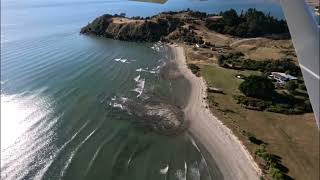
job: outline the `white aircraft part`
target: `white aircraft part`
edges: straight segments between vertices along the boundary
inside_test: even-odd
[[[280,0],[280,1],[285,17],[286,18],[292,39],[298,58],[304,79],[310,99],[315,116],[318,127],[318,129],[320,125],[319,120],[320,109],[319,104],[320,99],[319,94],[320,93],[319,86],[319,70],[320,66],[319,61],[319,27],[304,0]]]

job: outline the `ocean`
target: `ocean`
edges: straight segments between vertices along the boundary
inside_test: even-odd
[[[154,127],[154,120],[150,120],[144,115],[148,110],[145,105],[150,109],[165,106],[173,107],[177,111],[183,107],[187,100],[190,86],[182,76],[168,77],[165,73],[175,68],[170,65],[170,52],[164,47],[150,43],[134,43],[81,35],[79,34],[80,28],[98,16],[107,13],[124,13],[128,16],[150,16],[163,11],[190,9],[203,11],[211,13],[234,8],[239,11],[252,7],[268,12],[279,18],[284,18],[280,7],[270,1],[211,0],[207,1],[185,0],[170,0],[165,4],[155,4],[121,0],[110,0],[98,1],[77,0],[67,2],[60,0],[50,0],[46,1],[34,0],[29,1],[3,0],[1,6],[1,179],[118,179],[129,180],[210,179],[224,179],[213,157],[208,157],[197,141],[185,129],[175,133],[162,132],[161,125]]]

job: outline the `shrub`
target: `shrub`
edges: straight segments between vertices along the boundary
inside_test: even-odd
[[[290,81],[286,83],[285,88],[290,92],[294,92],[298,87],[298,83],[297,85],[296,81]]]
[[[245,81],[240,84],[239,89],[241,92],[247,96],[251,97],[262,98],[267,98],[271,97],[274,93],[275,87],[271,80],[266,77],[262,76],[251,75],[245,79]]]
[[[261,176],[260,175],[259,180],[265,180],[263,176]]]
[[[270,167],[269,169],[269,173],[271,177],[275,180],[285,180],[285,176],[283,172],[280,172],[282,171],[274,167]]]
[[[265,144],[260,145],[257,149],[256,148],[255,154],[265,160],[265,158],[266,160],[268,155]]]
[[[313,112],[313,111],[310,100],[305,100],[304,103],[304,110],[307,112]]]
[[[192,73],[198,76],[199,74],[200,69],[197,65],[193,64],[188,64],[189,69],[193,72]]]
[[[299,84],[299,89],[303,90],[307,90],[305,84]]]
[[[248,140],[252,143],[258,145],[260,145],[264,143],[263,141],[257,138],[256,137],[255,135],[249,132],[244,135],[247,136]]]
[[[293,107],[287,104],[274,104],[270,106],[266,109],[266,110],[270,112],[280,113],[287,114],[301,114],[305,112],[304,108],[302,107]]]
[[[278,156],[270,153],[269,154],[267,150],[265,144],[262,144],[256,149],[255,154],[263,160],[264,160],[265,164],[264,169],[267,170],[269,176],[273,177],[271,178],[277,180],[292,179],[291,177],[286,174],[287,173],[289,172],[289,169],[281,163],[281,157]]]
[[[256,108],[256,110],[260,110],[261,111],[263,110],[272,104],[272,102],[270,101],[263,100],[250,97],[242,96],[234,96],[234,99],[237,100],[238,105],[239,104],[241,104],[247,107],[247,108],[254,107],[250,109],[252,109]]]

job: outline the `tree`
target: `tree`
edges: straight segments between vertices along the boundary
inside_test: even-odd
[[[223,66],[225,57],[223,55],[219,55],[217,59],[217,62],[219,66]]]
[[[285,86],[287,90],[291,93],[295,91],[298,87],[298,84],[294,81],[290,81],[288,82],[287,82]]]
[[[299,87],[299,89],[303,90],[307,90],[305,85],[304,84],[300,84]]]
[[[220,33],[229,34],[241,37],[255,37],[263,35],[274,34],[278,34],[289,33],[286,21],[277,19],[271,16],[255,9],[251,8],[244,12],[242,11],[240,15],[233,9],[228,10],[219,14],[224,18],[218,19],[214,19],[208,18],[206,21],[206,26],[210,29],[216,31]]]
[[[282,173],[284,172],[280,172],[282,171],[274,167],[270,167],[269,170],[269,174],[270,172],[271,177],[273,177],[273,179],[278,180],[284,180],[285,178],[284,174]]]
[[[265,99],[271,97],[274,93],[275,87],[271,80],[266,77],[262,76],[251,75],[245,79],[245,81],[240,84],[239,89],[241,92],[247,96],[252,97]]]
[[[231,10],[226,11],[221,14],[222,15],[226,25],[233,26],[237,24],[238,24],[238,16],[237,12],[233,9],[229,9]]]
[[[125,17],[126,15],[126,13],[120,13],[119,17],[120,16],[121,17]]]

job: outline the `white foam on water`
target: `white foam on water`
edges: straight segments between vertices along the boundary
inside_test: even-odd
[[[140,79],[136,81],[138,83],[137,86],[133,91],[137,92],[138,93],[137,97],[140,97],[142,95],[145,85],[145,79]]]
[[[90,133],[75,149],[73,152],[72,150],[72,152],[66,163],[61,172],[60,175],[62,177],[64,176],[66,171],[71,163],[73,158],[74,158],[75,155],[78,151],[83,145],[85,142],[89,140],[91,136],[95,133],[97,129],[96,129]]]
[[[127,102],[128,98],[124,97],[120,97],[114,96],[113,98],[112,96],[110,103],[109,101],[109,106],[111,106],[115,108],[119,108],[123,110],[126,108],[124,104],[125,103]]]
[[[155,67],[150,70],[149,70],[148,66],[147,68],[140,68],[136,69],[136,72],[145,72],[153,74],[156,74],[160,72],[160,66],[157,66]]]
[[[155,67],[150,71],[149,72],[153,74],[159,73],[160,71],[161,66],[159,65]]]
[[[122,58],[115,58],[114,61],[124,63],[131,63],[127,61],[129,60],[125,58],[120,57]]]
[[[136,76],[134,79],[137,83],[139,81],[140,77],[140,75]]]
[[[176,171],[176,176],[178,180],[186,180],[187,178],[187,167],[188,169],[186,162],[184,162],[184,171],[180,169]]]
[[[113,105],[112,106],[116,108],[124,109],[124,106],[122,104],[118,103],[113,103]]]
[[[140,68],[135,70],[138,72],[149,72],[148,69],[149,68],[142,69],[144,68]]]
[[[167,173],[169,169],[169,165],[167,163],[166,167],[165,167],[162,169],[160,169],[160,173],[163,174],[167,174]]]
[[[120,62],[125,63],[129,60],[127,59],[121,59]]]
[[[115,58],[117,59],[113,59],[118,62],[119,61],[123,58]]]
[[[83,129],[87,126],[88,122],[88,120],[86,123],[82,125],[80,129],[74,134],[73,135],[70,139],[63,144],[61,148],[56,151],[55,154],[51,156],[44,168],[41,169],[36,175],[34,179],[43,179],[43,177],[48,169],[52,164],[56,158],[67,145],[74,140]]]
[[[192,137],[190,137],[191,142],[194,147],[198,150],[199,153],[200,151],[200,149],[199,148]]]
[[[126,108],[121,104],[116,102],[111,102],[110,101],[109,106],[111,106],[115,108],[119,108],[123,110],[124,109]]]
[[[127,166],[129,166],[132,159],[131,160],[131,156],[127,162]]]
[[[200,169],[199,169],[197,161],[195,161],[191,166],[190,168],[189,166],[189,170],[190,174],[188,175],[190,175],[192,180],[200,180]]]
[[[186,180],[186,177],[184,173],[180,168],[179,170],[177,170],[175,174],[178,180]]]
[[[154,46],[151,46],[151,50],[152,49],[155,51],[160,52],[160,48],[164,47],[163,46],[163,43],[162,42],[158,42],[152,45]]]
[[[127,102],[128,98],[124,97],[120,97],[120,101],[123,103]]]
[[[157,66],[151,70],[156,70],[160,69],[160,65]]]

